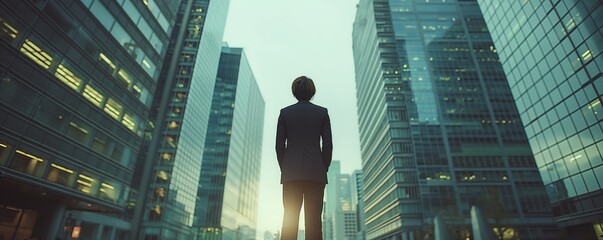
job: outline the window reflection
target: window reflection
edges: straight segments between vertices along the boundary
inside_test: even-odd
[[[46,166],[46,161],[43,159],[19,149],[17,149],[9,167],[18,171],[26,173],[33,176],[40,177],[44,174],[44,169]]]

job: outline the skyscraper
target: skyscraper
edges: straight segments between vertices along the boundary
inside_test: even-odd
[[[141,190],[138,194],[134,223],[135,228],[141,228],[138,238],[151,239],[191,239],[191,230],[195,208],[199,178],[214,86],[219,60],[225,23],[229,4],[228,0],[213,1],[209,0],[183,0],[179,7],[177,19],[168,49],[168,55],[161,73],[159,93],[153,104],[152,127],[148,134],[153,137],[146,141],[143,149],[147,155],[143,157],[139,166]]]
[[[195,239],[255,239],[261,158],[264,112],[265,104],[244,52],[242,48],[231,48],[226,46],[222,49],[210,113],[197,194],[197,204],[195,210],[194,227]]]
[[[603,132],[601,121],[603,112],[601,104],[603,93],[603,81],[602,77],[603,63],[603,35],[601,19],[603,15],[603,7],[600,1],[567,1],[548,0],[544,1],[478,1],[492,35],[524,126],[541,176],[546,188],[556,222],[567,230],[574,239],[594,239],[603,236]]]
[[[135,192],[137,187],[133,183],[135,168],[159,76],[179,1],[149,0],[144,2],[127,0],[37,1],[15,1],[0,1],[0,169],[2,176],[0,183],[0,211],[3,220],[0,235],[2,239],[46,238],[50,239],[61,238],[79,232],[80,238],[95,238],[105,236],[114,239],[129,239],[131,215],[126,211],[126,201],[131,191]]]
[[[364,188],[367,239],[401,238],[406,239],[420,239],[433,233],[433,217],[442,216],[449,224],[451,233],[463,238],[468,236],[469,211],[472,205],[486,206],[484,215],[491,220],[496,231],[526,239],[555,238],[558,230],[554,225],[542,183],[538,177],[538,173],[503,71],[478,6],[475,1],[413,0],[394,1],[378,0],[360,0],[353,30],[353,39]]]

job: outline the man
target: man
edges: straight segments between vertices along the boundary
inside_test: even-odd
[[[284,220],[280,239],[286,240],[297,239],[300,210],[304,202],[306,239],[315,240],[322,240],[322,225],[321,216],[323,204],[324,188],[327,183],[327,172],[331,162],[332,154],[332,142],[330,121],[327,109],[310,103],[316,91],[313,81],[304,75],[295,79],[292,84],[292,92],[298,102],[285,108],[281,109],[278,121],[276,139],[276,150],[278,163],[281,170],[281,182],[283,190]]]

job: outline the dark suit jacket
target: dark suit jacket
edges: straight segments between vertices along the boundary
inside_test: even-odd
[[[332,139],[330,121],[327,109],[313,104],[308,101],[300,101],[296,103],[285,108],[281,109],[278,121],[276,139],[276,148],[277,158],[281,171],[281,183],[302,180],[327,183],[327,177],[326,173],[331,163],[332,153]],[[322,137],[322,149],[320,145]]]

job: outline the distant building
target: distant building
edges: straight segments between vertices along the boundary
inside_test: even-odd
[[[151,126],[148,131],[148,137],[141,151],[146,153],[139,162],[138,172],[141,189],[136,198],[131,199],[136,208],[133,225],[141,230],[137,239],[190,239],[199,181],[212,98],[222,44],[222,38],[229,4],[229,0],[184,0],[179,6],[176,21],[169,45],[167,49],[168,54],[161,72],[157,95],[154,99]]]
[[[364,203],[363,196],[364,198],[363,181],[363,175],[361,170],[356,170],[351,174],[352,180],[352,205],[353,209],[356,213],[356,226],[357,230],[356,239],[359,240],[365,240],[365,226]]]
[[[194,223],[195,239],[255,239],[261,160],[262,141],[265,104],[244,52],[242,48],[235,48],[223,47],[215,85],[208,126],[198,187]]]
[[[327,175],[329,182],[326,187],[326,205],[327,205],[323,214],[324,223],[323,225],[324,239],[355,239],[357,230],[356,215],[352,201],[352,194],[351,190],[352,186],[352,182],[349,174],[341,174],[340,167],[340,161],[332,161],[331,166]]]
[[[353,28],[353,42],[364,187],[366,239],[422,239],[433,235],[433,219],[437,216],[445,216],[447,222],[452,223],[450,231],[459,238],[467,238],[471,205],[483,206],[485,217],[490,219],[498,230],[525,239],[557,238],[559,230],[554,224],[544,189],[506,79],[478,5],[473,1],[380,0],[376,1],[360,0]]]
[[[96,239],[101,236],[112,239],[130,239],[132,208],[127,202],[130,195],[141,189],[137,183],[136,167],[139,162],[140,151],[156,91],[159,85],[159,75],[168,46],[179,1],[154,0],[140,1],[124,0],[38,1],[0,1],[0,124],[0,213],[2,217],[0,239],[54,239],[63,238],[78,230],[81,239]]]
[[[479,0],[480,6],[493,39],[505,72],[542,179],[545,185],[555,219],[559,226],[564,227],[573,239],[602,239],[603,235],[603,134],[601,121],[603,117],[603,108],[601,104],[603,93],[603,27],[601,20],[603,5],[601,1],[488,1]]]

